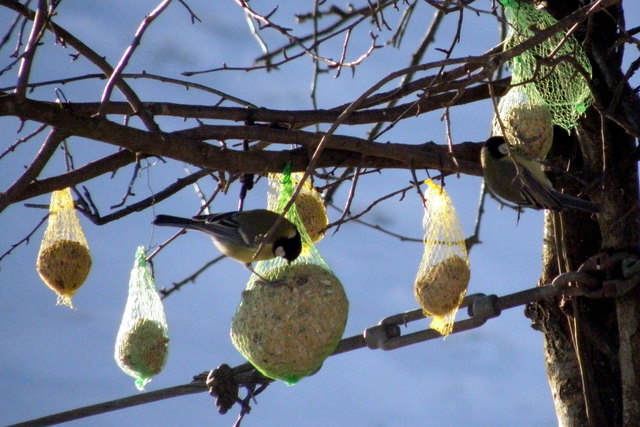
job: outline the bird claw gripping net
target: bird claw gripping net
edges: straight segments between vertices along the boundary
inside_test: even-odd
[[[131,272],[127,301],[122,320],[117,334],[115,350],[115,359],[119,367],[127,374],[134,378],[136,387],[142,391],[151,378],[162,371],[168,355],[168,328],[162,302],[156,290],[156,286],[150,266],[146,259],[144,249],[141,245],[136,252],[134,266]]]
[[[233,344],[244,357],[252,363],[254,367],[268,377],[281,380],[290,385],[294,384],[302,378],[318,371],[327,357],[333,353],[343,334],[348,314],[348,301],[342,284],[328,266],[316,248],[303,223],[294,204],[285,215],[296,227],[301,235],[303,249],[297,259],[290,263],[280,257],[271,260],[256,262],[255,271],[273,283],[266,282],[256,275],[251,276],[232,321],[231,336]],[[281,213],[293,194],[294,184],[289,173],[270,176],[270,191],[267,209]]]
[[[89,273],[92,261],[87,242],[75,210],[70,188],[66,188],[59,191],[53,191],[51,199],[48,222],[39,251],[36,266],[38,272],[43,281],[58,295],[58,304],[66,305],[72,307],[71,299],[80,286],[84,283]]]
[[[414,285],[414,295],[421,306],[425,315],[433,318],[430,326],[443,335],[447,335],[451,333],[455,315],[465,295],[470,278],[470,267],[461,226],[453,204],[446,192],[431,180],[426,180],[427,187],[424,194],[425,200],[425,210],[423,219],[424,235],[424,250],[421,262]]]
[[[591,77],[591,66],[585,53],[578,41],[564,29],[526,51],[511,60],[512,76],[511,85],[521,85],[528,101],[533,104],[546,106],[552,114],[553,123],[568,130],[576,126],[579,118],[586,110],[592,101],[588,82]],[[510,32],[505,42],[505,49],[509,49],[527,41],[536,33],[544,30],[558,22],[547,11],[536,9],[531,3],[515,0],[502,0]]]

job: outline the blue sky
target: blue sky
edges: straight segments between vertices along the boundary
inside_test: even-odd
[[[531,329],[521,307],[513,309],[475,330],[389,352],[364,349],[329,358],[319,373],[291,387],[277,382],[260,395],[243,425],[370,426],[555,425],[556,420],[544,369],[541,335]],[[75,311],[55,305],[55,295],[40,281],[34,266],[44,228],[0,264],[0,396],[0,423],[6,424],[135,394],[134,381],[119,370],[113,359],[113,346],[126,300],[128,279],[137,246],[161,244],[170,234],[170,229],[154,229],[151,224],[155,212],[186,216],[194,214],[200,204],[191,187],[154,207],[99,228],[81,218],[93,256],[93,270],[74,299]],[[225,363],[236,365],[244,362],[229,340],[229,325],[250,273],[236,263],[225,259],[164,302],[171,342],[168,364],[147,387],[149,391],[189,382],[192,376]],[[356,335],[386,316],[416,308],[412,287],[423,249],[420,243],[407,243],[352,222],[326,237],[317,247],[344,285],[351,304],[345,336]],[[179,78],[182,71],[251,63],[259,53],[237,5],[193,0],[189,3],[204,22],[191,26],[187,12],[175,1],[147,33],[126,71],[145,71]],[[482,243],[471,250],[472,275],[469,292],[502,295],[535,286],[541,266],[542,212],[526,211],[518,223],[516,214],[488,199],[482,225]],[[87,2],[63,1],[55,20],[114,64],[126,48],[141,19],[157,4],[152,1]],[[310,109],[311,62],[305,60],[272,73],[221,73],[201,75],[193,79],[269,108]],[[239,409],[219,416],[209,395],[201,393],[92,417],[68,425],[112,426],[231,425]],[[328,108],[352,100],[386,74],[404,65],[432,12],[423,3],[400,50],[379,49],[357,70],[355,79],[347,72],[337,79],[327,75],[320,80],[319,107]],[[165,249],[155,260],[157,286],[170,287],[218,254],[208,238],[190,232]],[[416,194],[411,192],[403,199],[395,198],[378,205],[362,219],[410,237],[422,237],[422,206]],[[36,58],[33,81],[46,80],[97,71],[83,59],[70,63],[68,53],[48,39]],[[453,141],[482,141],[488,136],[492,113],[488,102],[451,109]],[[445,142],[445,126],[438,111],[397,126],[382,139],[406,143]],[[358,212],[383,195],[407,185],[412,178],[407,170],[391,170],[361,178],[352,210]],[[492,20],[465,12],[464,30],[454,56],[482,53],[498,41],[498,27]],[[476,177],[450,177],[446,187],[457,208],[466,236],[473,231],[481,183]],[[46,211],[15,205],[0,214],[0,248],[2,252],[32,229]],[[137,81],[132,83],[143,100],[214,105],[218,98],[191,90]],[[131,171],[122,169],[113,179],[104,176],[86,184],[104,213],[123,196]],[[133,191],[142,199],[185,174],[181,164],[145,167]],[[34,140],[0,161],[0,188],[7,188],[39,148]],[[78,165],[114,150],[77,138],[70,146]],[[58,86],[71,101],[99,100],[102,83]],[[17,122],[0,117],[0,136],[4,148],[16,138]],[[449,16],[433,47],[448,47],[457,16]],[[238,188],[215,200],[214,211],[235,210]],[[265,207],[265,185],[260,185],[248,195],[246,208]],[[63,172],[64,160],[59,153],[43,173],[48,176]],[[164,131],[186,126],[181,120],[160,120]],[[367,127],[338,128],[338,133],[364,136]],[[37,91],[37,99],[54,100],[53,85]],[[350,54],[357,58],[368,43],[354,43]],[[335,197],[339,206],[345,203],[348,188],[344,186]],[[0,76],[1,87],[13,84],[14,73]],[[627,16],[629,28],[637,24],[637,7]],[[0,28],[6,28],[11,18],[4,10],[0,17]],[[283,8],[275,18],[292,27]],[[253,6],[266,12],[270,3],[255,1]],[[389,9],[387,19],[396,23],[400,15]],[[28,202],[49,204],[48,194]],[[426,59],[440,59],[442,54],[431,49]],[[210,193],[213,183],[205,181],[202,187]],[[339,218],[336,211],[328,210],[331,221]],[[337,57],[340,47],[325,54]],[[426,319],[410,329],[429,325]],[[6,62],[7,48],[0,52]]]

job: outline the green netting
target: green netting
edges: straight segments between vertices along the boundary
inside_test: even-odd
[[[151,378],[159,373],[164,366],[168,353],[168,328],[162,302],[156,290],[155,282],[143,248],[141,245],[136,252],[134,265],[130,276],[128,296],[121,324],[116,338],[115,357],[118,366],[127,374],[136,379],[135,383],[137,388],[142,391]]]
[[[274,174],[269,176],[269,181],[270,191],[268,195],[267,209],[277,212],[282,212],[289,201],[295,190],[295,183],[290,172],[286,171],[282,174]],[[318,265],[330,271],[330,269],[318,251],[304,224],[294,203],[285,216],[290,221],[296,226],[300,233],[302,242],[302,251],[300,255],[293,263],[309,263]],[[287,265],[287,261],[279,257],[274,259],[257,263],[256,272],[266,271],[278,267],[283,267]]]
[[[297,259],[290,263],[280,257],[255,263],[256,272],[274,283],[267,283],[255,274],[251,276],[232,321],[231,332],[232,342],[239,352],[261,372],[271,378],[281,380],[290,385],[318,371],[326,358],[333,353],[343,334],[348,314],[348,301],[342,284],[323,259],[306,230],[294,203],[285,216],[297,227],[301,235],[303,249]],[[277,212],[282,212],[294,192],[295,184],[289,170],[282,174],[269,175],[270,191],[268,197],[268,209]]]
[[[533,104],[547,106],[552,114],[553,123],[569,130],[577,125],[578,118],[585,112],[592,100],[585,74],[591,77],[591,67],[587,57],[577,40],[571,35],[567,36],[566,31],[561,31],[543,42],[526,51],[512,60],[512,85],[521,84],[528,100]],[[532,4],[515,0],[502,0],[510,30],[504,48],[509,49],[524,42],[536,33],[549,27],[557,22],[548,12],[536,9]]]

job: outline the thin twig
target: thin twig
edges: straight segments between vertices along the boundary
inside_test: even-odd
[[[56,129],[52,129],[38,152],[27,168],[17,180],[6,190],[0,194],[0,213],[12,203],[12,199],[19,194],[34,180],[38,177],[40,173],[52,156],[62,140],[65,138],[65,134]]]
[[[103,56],[94,51],[70,33],[50,20],[47,23],[47,28],[56,35],[56,37],[72,47],[91,62],[97,66],[105,75],[109,76],[113,74],[113,69]],[[131,106],[131,112],[138,114],[145,126],[149,131],[157,131],[158,127],[146,110],[142,109],[142,103],[137,95],[123,79],[118,79],[116,85]],[[35,19],[35,12],[31,11],[27,6],[13,0],[0,0],[0,5],[16,11],[29,20]]]
[[[31,231],[22,239],[14,244],[12,244],[10,248],[1,255],[0,256],[0,262],[7,256],[11,254],[15,249],[24,243],[29,244],[30,239],[33,235],[48,218],[50,214],[46,214]]]
[[[28,141],[39,134],[49,126],[42,124],[35,130],[29,134],[24,137],[18,139],[12,144],[7,147],[0,155],[0,159],[1,159],[10,153],[16,150],[18,146]]]
[[[135,162],[131,178],[126,190],[120,201],[114,205],[110,206],[111,209],[115,209],[120,207],[124,205],[130,196],[135,196],[135,193],[133,193],[133,189],[135,182],[138,177],[141,165],[141,159]]]
[[[160,191],[144,199],[130,205],[122,209],[105,216],[96,216],[84,210],[80,210],[92,223],[99,225],[103,225],[122,218],[130,214],[141,211],[166,199],[173,195],[187,186],[192,184],[203,177],[211,173],[208,169],[202,169],[186,177],[178,179],[172,184]]]
[[[119,62],[113,70],[105,87],[101,99],[101,104],[104,104],[110,100],[112,91],[115,86],[117,81],[120,80],[120,75],[127,65],[135,50],[140,44],[142,38],[146,30],[157,17],[168,7],[172,0],[163,0],[150,14],[145,17],[136,32],[132,41],[121,58]],[[97,114],[103,114],[100,109]]]
[[[165,299],[174,292],[178,291],[185,285],[189,283],[195,283],[199,275],[201,274],[213,265],[217,263],[227,257],[224,255],[219,255],[219,256],[211,260],[206,263],[192,274],[184,279],[178,282],[174,282],[170,288],[164,288],[157,291],[161,294],[161,299]]]
[[[371,203],[365,209],[359,213],[336,221],[329,224],[325,229],[329,229],[340,226],[340,225],[353,220],[358,219],[366,214],[370,211],[378,204],[383,201],[387,200],[399,194],[403,196],[408,191],[413,188],[413,184],[403,188],[395,191],[379,198]]]
[[[18,15],[17,15],[7,30],[5,34],[0,41],[0,50],[10,41],[14,32],[14,31],[21,21],[22,21],[24,26],[24,21],[22,17]],[[18,43],[20,43],[20,37],[18,37]],[[27,3],[28,4],[30,0],[28,0]]]
[[[360,168],[355,168],[355,170],[351,180],[351,183],[345,204],[344,208],[341,210],[342,214],[340,220],[343,220],[351,215],[351,206],[356,193],[356,189],[360,174],[361,170]],[[339,231],[340,225],[342,223],[338,223],[335,232]]]
[[[224,100],[228,100],[236,103],[244,107],[258,108],[255,104],[206,85],[181,79],[177,79],[152,73],[142,72],[144,73],[123,73],[120,75],[121,79],[146,79],[159,81],[163,83],[169,83],[185,87],[187,89],[197,89],[202,91],[220,96]],[[80,76],[76,76],[32,83],[28,83],[27,87],[31,89],[49,85],[63,85],[74,82],[96,79],[103,80],[107,78],[103,73],[94,73]],[[115,102],[111,102],[102,105],[105,114],[113,113],[112,106],[120,104]],[[157,103],[144,103],[150,106],[152,111],[160,113],[164,108],[154,108],[153,105],[161,105]],[[14,90],[16,86],[9,86],[5,87],[0,87],[0,91],[7,91]],[[131,114],[131,110],[129,107],[127,110],[121,109],[121,114]],[[101,106],[97,102],[93,108],[94,109]]]
[[[178,0],[181,5],[189,12],[192,24],[194,24],[197,22],[202,22],[200,18],[195,14],[191,8],[186,2],[185,0]]]
[[[356,223],[373,229],[387,235],[394,237],[403,242],[408,242],[423,243],[423,238],[410,237],[388,230],[377,224],[372,224],[365,221],[361,219],[352,219],[352,221]],[[336,209],[336,210],[341,211],[338,207],[334,205],[330,206]]]

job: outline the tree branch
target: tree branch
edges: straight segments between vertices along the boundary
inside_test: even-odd
[[[55,151],[65,136],[54,128],[48,135],[36,156],[29,165],[23,174],[4,192],[0,194],[0,213],[12,203],[11,200],[24,191],[33,180],[35,180]]]
[[[166,102],[145,102],[142,106],[156,116],[166,116],[199,119],[212,119],[242,122],[289,124],[294,127],[299,128],[321,123],[334,123],[342,112],[339,108],[306,110],[282,110],[253,107],[228,107],[218,106],[181,104]],[[491,94],[489,86],[493,85],[494,96],[501,96],[508,90],[510,78],[504,78],[491,83],[481,84],[466,88],[462,92],[458,89],[441,94],[422,97],[418,100],[392,107],[355,111],[343,120],[343,124],[348,125],[368,124],[414,117],[423,114],[448,106],[458,106],[490,98]],[[101,105],[95,102],[79,103],[65,104],[65,109],[80,115],[89,116]],[[124,102],[110,102],[103,105],[103,114],[131,114],[130,105]]]
[[[234,173],[264,173],[281,171],[287,163],[291,163],[294,171],[306,170],[309,161],[306,148],[278,151],[255,151],[243,152],[214,146],[196,139],[213,139],[218,140],[239,139],[259,140],[274,143],[298,144],[313,149],[324,134],[300,131],[276,129],[258,126],[205,126],[171,133],[154,133],[114,123],[103,117],[85,117],[74,114],[60,105],[30,100],[18,101],[14,95],[0,96],[0,116],[15,115],[24,120],[33,120],[50,125],[70,134],[122,147],[134,153],[167,157],[211,170],[222,170]],[[318,162],[317,167],[344,167],[348,166],[429,169],[436,169],[446,172],[460,172],[475,175],[481,175],[479,163],[479,144],[465,143],[453,145],[451,154],[447,147],[429,143],[420,145],[375,143],[363,139],[341,135],[332,135],[327,141],[326,151]],[[73,185],[85,180],[88,175],[98,176],[87,168],[80,168],[82,173],[75,171],[76,175],[66,174],[64,185]],[[109,158],[120,167],[133,161],[133,154],[123,155],[117,159]],[[24,200],[24,195],[16,195],[11,202]],[[31,198],[35,195],[33,189],[25,188]],[[453,155],[458,160],[459,168],[451,161]],[[106,162],[102,161],[101,165],[105,173]],[[52,181],[47,183],[51,189]]]
[[[110,401],[66,411],[32,420],[22,423],[14,424],[13,427],[24,426],[45,426],[57,424],[92,416],[116,410],[186,395],[200,393],[206,391],[206,386],[204,381],[194,381],[190,383],[148,392]]]
[[[70,33],[49,19],[46,26],[55,36],[72,47],[94,64],[107,76],[112,75],[113,69],[109,63],[100,55],[94,51]],[[133,90],[123,79],[118,78],[115,84],[129,103],[131,107],[130,113],[138,113],[142,121],[149,130],[156,130],[157,126],[150,115],[141,107],[141,102],[138,96]],[[35,13],[28,8],[17,1],[9,0],[0,0],[0,6],[6,7],[19,13],[29,20],[35,20]]]

